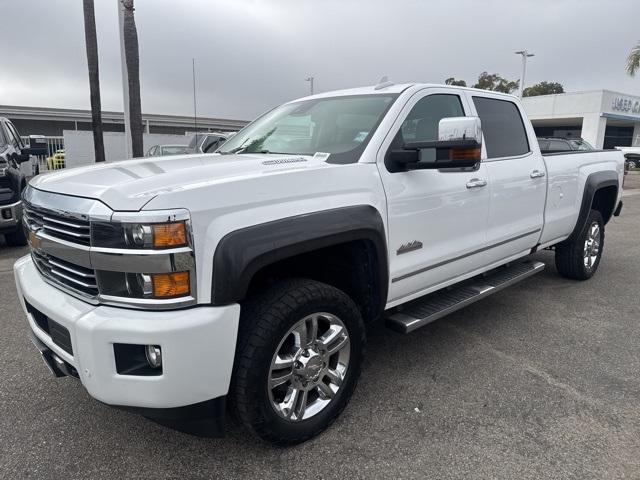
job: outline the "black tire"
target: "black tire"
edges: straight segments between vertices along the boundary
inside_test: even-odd
[[[603,218],[600,212],[596,210],[591,210],[583,228],[580,233],[571,242],[563,242],[555,247],[555,261],[556,267],[561,276],[572,279],[579,280],[586,280],[592,277],[595,273],[599,265],[604,247],[605,231],[605,227]],[[590,230],[596,222],[599,228],[600,236],[599,246],[596,258],[589,268],[585,263],[585,244],[587,241]]]
[[[8,246],[16,247],[21,246],[26,246],[28,243],[26,233],[24,229],[21,224],[17,230],[13,232],[5,234],[5,239]]]
[[[345,293],[329,285],[307,279],[292,279],[281,282],[242,304],[240,329],[230,395],[234,412],[241,422],[253,433],[262,439],[278,445],[290,445],[303,442],[319,434],[332,424],[349,402],[360,375],[365,342],[365,331],[363,321],[357,306]],[[350,354],[349,363],[339,390],[324,408],[309,418],[297,421],[288,420],[278,414],[270,399],[268,385],[272,359],[288,331],[302,319],[317,312],[326,312],[339,318],[348,332]]]

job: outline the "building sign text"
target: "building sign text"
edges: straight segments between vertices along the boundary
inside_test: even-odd
[[[640,101],[622,97],[614,97],[612,103],[612,110],[617,111],[634,113],[635,114],[640,114]]]

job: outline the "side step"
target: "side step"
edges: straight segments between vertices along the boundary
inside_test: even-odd
[[[536,261],[527,261],[500,267],[483,274],[472,278],[458,285],[432,293],[404,305],[397,311],[388,316],[386,322],[388,327],[401,333],[409,333],[438,319],[542,271],[546,267],[544,263]]]

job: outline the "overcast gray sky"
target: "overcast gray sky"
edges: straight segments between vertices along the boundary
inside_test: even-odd
[[[640,95],[640,78],[627,77],[624,67],[627,53],[639,39],[640,1],[636,0],[181,0],[135,0],[140,53],[142,112],[192,115],[191,58],[196,57],[198,114],[247,120],[276,104],[308,93],[307,76],[314,75],[317,91],[374,84],[384,74],[397,83],[417,81],[442,83],[450,75],[472,82],[482,70],[499,73],[510,79],[519,79],[521,64],[514,51],[525,48],[537,54],[530,60],[526,85],[544,80],[561,82],[567,91],[605,88]],[[77,108],[89,108],[89,97],[81,0],[0,0],[3,30],[0,63],[0,104]],[[104,110],[123,110],[118,35],[117,0],[95,0],[100,62],[102,105]]]

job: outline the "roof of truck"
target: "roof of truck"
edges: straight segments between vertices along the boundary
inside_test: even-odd
[[[513,98],[518,98],[513,95],[504,93],[473,88],[439,84],[427,83],[412,83],[392,84],[390,81],[388,86],[379,86],[373,85],[369,86],[338,90],[324,92],[309,96],[298,98],[291,102],[310,99],[334,97],[341,96],[383,94],[397,94],[401,93],[407,89],[412,87],[429,88],[453,88],[459,90],[464,90]]]

